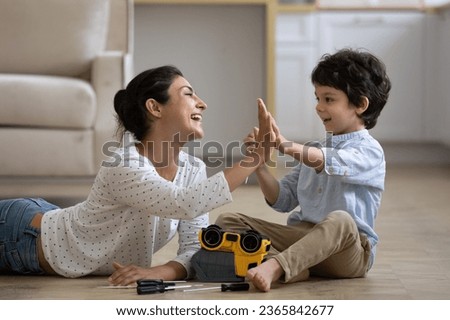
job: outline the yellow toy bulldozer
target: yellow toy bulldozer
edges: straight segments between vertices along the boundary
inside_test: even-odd
[[[203,250],[209,251],[208,258],[209,262],[213,264],[214,257],[221,259],[225,259],[220,253],[232,253],[234,257],[234,272],[237,277],[244,277],[249,269],[261,264],[264,260],[270,248],[271,243],[269,239],[255,231],[251,230],[241,233],[237,233],[223,230],[218,226],[213,224],[201,230],[198,236]],[[209,263],[203,263],[203,268]],[[229,260],[230,255],[227,255],[227,259]],[[221,263],[216,263],[216,267]]]

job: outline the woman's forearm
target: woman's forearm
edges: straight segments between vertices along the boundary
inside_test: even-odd
[[[257,157],[246,157],[241,160],[237,162],[230,168],[225,169],[224,172],[225,179],[227,180],[230,191],[235,190],[239,186],[246,181],[247,177],[253,173],[257,169],[261,162]]]
[[[279,183],[277,179],[273,176],[265,165],[261,165],[256,171],[256,176],[262,192],[267,202],[272,205],[277,201],[279,193]]]
[[[175,261],[170,261],[162,265],[155,266],[151,268],[150,269],[157,279],[162,279],[167,281],[172,280],[182,280],[186,278],[187,276],[187,272],[183,265]]]

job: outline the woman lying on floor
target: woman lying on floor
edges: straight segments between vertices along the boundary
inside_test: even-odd
[[[169,65],[145,71],[135,77],[124,90],[120,90],[113,100],[119,123],[123,130],[124,143],[116,150],[111,161],[104,163],[98,173],[87,200],[74,206],[62,209],[41,199],[16,199],[0,201],[0,273],[39,274],[55,274],[71,278],[89,275],[110,275],[109,280],[113,285],[127,285],[143,278],[156,278],[166,280],[186,279],[191,276],[190,258],[199,248],[197,234],[200,229],[208,225],[208,212],[232,200],[231,194],[264,160],[270,151],[261,143],[254,154],[246,156],[232,167],[207,178],[205,164],[199,159],[189,155],[181,150],[186,141],[203,138],[202,115],[208,106],[196,95],[192,87],[177,68]],[[178,230],[179,236],[179,247],[177,257],[163,265],[151,267],[152,255],[170,241]],[[260,99],[258,106],[258,115],[261,137],[272,130],[272,118]]]

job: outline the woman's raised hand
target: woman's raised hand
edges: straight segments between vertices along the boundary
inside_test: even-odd
[[[245,181],[251,173],[255,172],[262,164],[266,163],[270,160],[272,152],[276,144],[276,137],[273,126],[274,121],[271,115],[268,111],[264,103],[261,99],[258,99],[258,116],[259,128],[254,128],[250,134],[244,139],[246,149],[246,153],[244,157],[241,161],[237,162],[230,168],[225,169],[224,173],[230,189],[232,191]]]
[[[255,138],[255,146],[253,150],[260,158],[260,164],[265,163],[269,161],[271,157],[272,152],[276,145],[276,134],[274,130],[275,124],[274,120],[272,116],[268,111],[262,99],[258,99],[258,116],[259,128],[253,130],[253,134]]]

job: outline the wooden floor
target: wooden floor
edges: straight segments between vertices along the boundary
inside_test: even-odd
[[[275,300],[279,299],[336,300],[345,299],[362,300],[429,300],[450,300],[450,166],[422,166],[412,165],[408,166],[392,165],[388,167],[385,193],[376,226],[380,239],[377,258],[374,266],[366,278],[338,280],[313,278],[305,282],[286,285],[278,284],[268,293],[261,293],[252,288],[247,292],[223,292],[216,291],[184,292],[180,290],[154,295],[138,295],[135,289],[106,289],[100,287],[108,285],[105,277],[90,277],[79,279],[66,279],[58,277],[0,275],[0,299],[28,299],[117,299],[122,300],[145,299],[169,299],[182,300],[187,299],[218,300],[228,299]],[[286,216],[276,213],[266,206],[257,185],[246,185],[234,192],[234,202],[212,212],[212,223],[220,212],[238,211],[284,223]],[[155,256],[155,263],[163,262],[173,257],[177,244],[173,241]]]

